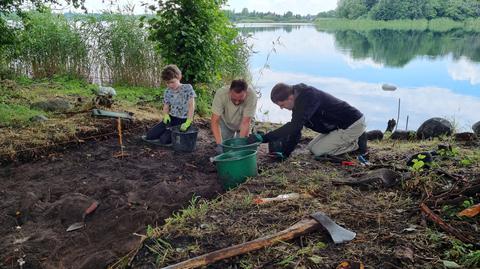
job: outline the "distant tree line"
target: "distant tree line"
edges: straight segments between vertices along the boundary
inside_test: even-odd
[[[425,19],[429,20],[437,18],[449,18],[455,20],[464,20],[470,18],[478,18],[480,15],[480,1],[476,0],[386,0],[339,0],[335,11],[323,12],[318,14],[319,17],[335,17],[349,19],[365,19],[382,20]]]
[[[253,22],[257,21],[280,22],[308,22],[313,21],[316,17],[316,15],[307,15],[303,16],[299,14],[294,14],[290,11],[283,14],[277,14],[273,12],[267,12],[249,11],[248,8],[243,8],[241,12],[237,12],[234,10],[226,10],[224,11],[230,21],[235,22]]]

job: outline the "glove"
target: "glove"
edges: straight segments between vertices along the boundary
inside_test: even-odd
[[[191,119],[187,119],[186,122],[185,121],[182,125],[181,123],[180,130],[181,132],[185,132],[190,126],[192,122],[192,120]]]
[[[215,150],[217,154],[221,154],[223,153],[223,149],[222,145],[218,144],[217,144],[215,148]]]
[[[273,159],[278,161],[282,161],[286,159],[286,156],[281,152],[272,152],[268,154],[270,155],[269,156]]]
[[[170,115],[169,114],[165,114],[163,118],[163,123],[166,124],[170,123],[171,121]]]
[[[249,144],[258,143],[258,142],[262,143],[263,141],[264,140],[262,135],[258,133],[253,133],[249,135],[247,139],[247,143]]]

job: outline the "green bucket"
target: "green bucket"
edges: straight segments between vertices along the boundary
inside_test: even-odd
[[[246,150],[257,150],[258,147],[261,143],[258,142],[251,144],[248,143],[247,138],[232,138],[222,142],[223,153],[224,152],[228,152]]]
[[[241,151],[233,151],[221,154],[213,158],[213,161],[216,165],[218,176],[223,186],[226,190],[233,188],[237,186],[245,181],[247,177],[253,177],[257,175],[257,152],[254,150],[243,150]]]

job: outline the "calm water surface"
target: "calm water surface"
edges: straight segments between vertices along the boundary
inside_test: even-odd
[[[255,52],[250,59],[250,68],[254,85],[262,95],[259,102],[257,116],[259,120],[285,123],[290,120],[290,112],[279,108],[270,101],[269,97],[271,88],[279,81],[291,84],[305,83],[326,91],[348,102],[359,109],[365,114],[369,130],[378,129],[385,130],[387,119],[396,118],[399,99],[401,103],[399,129],[405,129],[408,117],[408,129],[416,129],[425,120],[432,117],[444,117],[452,121],[459,130],[470,131],[472,124],[480,120],[480,34],[454,30],[447,32],[378,30],[361,32],[353,31],[322,31],[311,25],[259,24],[243,24],[238,26],[245,35],[251,35],[250,42]],[[384,91],[381,86],[385,83],[396,85],[397,91]]]

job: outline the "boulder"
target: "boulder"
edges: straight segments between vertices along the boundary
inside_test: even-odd
[[[472,128],[475,134],[479,137],[480,137],[480,121],[476,122],[475,124],[473,124]]]
[[[65,112],[71,109],[72,105],[67,101],[62,99],[53,99],[51,100],[44,101],[33,103],[31,106],[32,109],[36,109],[45,111],[50,112]]]
[[[422,139],[427,139],[444,135],[451,135],[453,132],[453,127],[451,123],[447,120],[442,118],[432,118],[426,121],[418,128],[417,133],[417,138]]]
[[[477,139],[477,135],[475,133],[469,132],[464,132],[460,133],[456,133],[455,136],[455,140],[458,141],[473,141]]]
[[[382,140],[384,135],[381,130],[371,130],[373,131],[369,131],[365,134],[367,134],[367,140],[371,141],[374,140]]]
[[[396,140],[410,140],[414,139],[416,135],[415,131],[410,131],[398,130],[394,132],[393,132],[390,138]]]

